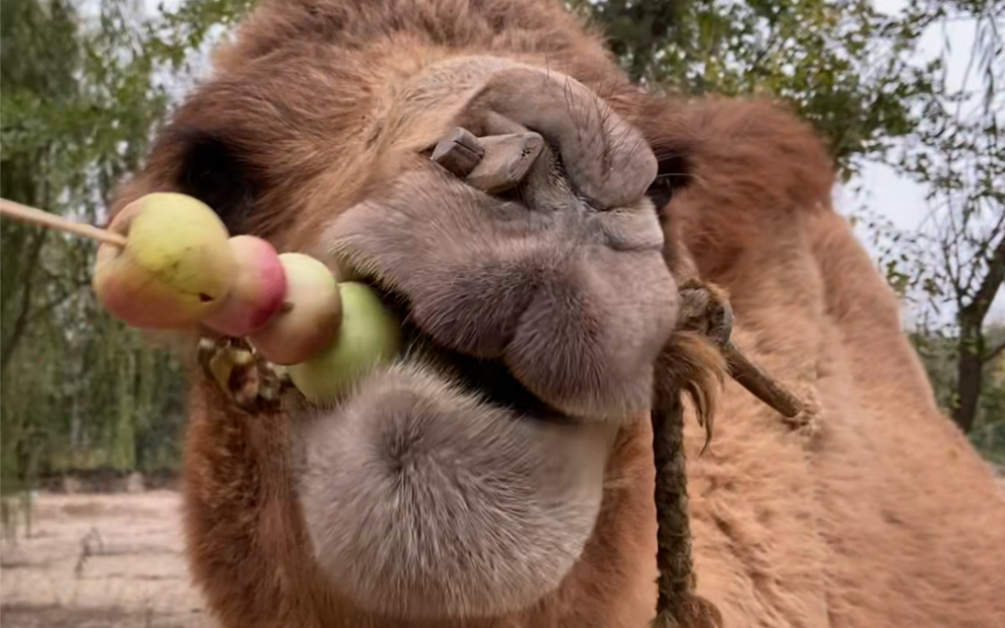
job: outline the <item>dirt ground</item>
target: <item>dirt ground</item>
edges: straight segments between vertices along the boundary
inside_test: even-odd
[[[36,500],[31,538],[24,538],[22,529],[13,541],[10,536],[0,541],[0,624],[5,628],[218,628],[206,615],[198,593],[191,587],[183,558],[178,493],[171,491],[152,491],[135,494],[40,494]],[[1005,490],[1005,474],[1001,483]]]
[[[136,494],[80,494],[76,495],[40,494],[35,504],[31,538],[24,538],[22,528],[14,539],[8,535],[0,546],[0,623],[6,628],[216,628],[204,612],[198,593],[191,587],[183,558],[178,493],[170,491],[153,491]]]

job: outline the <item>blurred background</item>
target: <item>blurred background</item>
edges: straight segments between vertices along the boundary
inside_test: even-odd
[[[1005,466],[1005,156],[1005,50],[1005,3],[1000,0],[673,0],[567,0],[569,7],[604,24],[614,51],[630,75],[654,88],[698,94],[771,94],[785,98],[826,135],[843,174],[835,196],[892,286],[903,296],[903,321],[928,371],[940,403],[987,460]],[[0,517],[2,521],[2,617],[7,626],[196,626],[203,622],[198,600],[188,590],[178,552],[176,485],[184,420],[181,371],[172,356],[103,314],[88,285],[95,246],[92,242],[2,220],[0,247]],[[100,222],[113,182],[140,163],[152,132],[206,67],[206,55],[254,2],[237,0],[0,0],[0,196],[81,220]]]

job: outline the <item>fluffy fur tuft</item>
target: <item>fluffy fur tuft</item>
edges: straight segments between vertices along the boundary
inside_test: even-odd
[[[704,335],[689,331],[679,331],[673,335],[657,365],[657,385],[661,390],[657,391],[657,395],[669,393],[682,383],[683,392],[687,394],[693,404],[696,417],[700,425],[705,428],[708,441],[712,438],[718,398],[728,372],[725,359],[719,349]]]
[[[347,594],[365,610],[388,616],[433,619],[487,617],[518,611],[555,590],[579,557],[589,537],[600,508],[605,463],[618,428],[601,422],[583,425],[526,419],[467,394],[427,367],[397,366],[368,379],[347,403],[307,420],[303,436],[305,451],[299,489],[314,557],[334,588]]]

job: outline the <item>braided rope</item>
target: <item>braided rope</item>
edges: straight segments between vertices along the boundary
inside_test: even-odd
[[[658,377],[651,417],[653,432],[653,449],[656,478],[654,494],[658,526],[657,537],[658,596],[655,616],[649,628],[722,628],[723,618],[713,604],[695,594],[696,580],[693,569],[683,425],[684,421],[683,396],[686,392],[695,403],[699,420],[706,430],[706,447],[712,438],[715,398],[712,390],[716,379],[721,384],[725,371],[758,398],[789,418],[803,411],[804,404],[744,356],[731,341],[733,315],[725,290],[692,278],[680,286],[681,304],[677,331],[655,364]]]

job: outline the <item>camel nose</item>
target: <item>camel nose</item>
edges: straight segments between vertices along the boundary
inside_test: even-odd
[[[629,205],[643,196],[656,177],[658,165],[654,154],[639,131],[623,120],[600,98],[588,88],[571,77],[528,67],[516,66],[495,72],[455,119],[457,124],[477,135],[519,134],[528,131],[538,133],[560,158],[563,170],[574,193],[596,209],[605,210]]]

